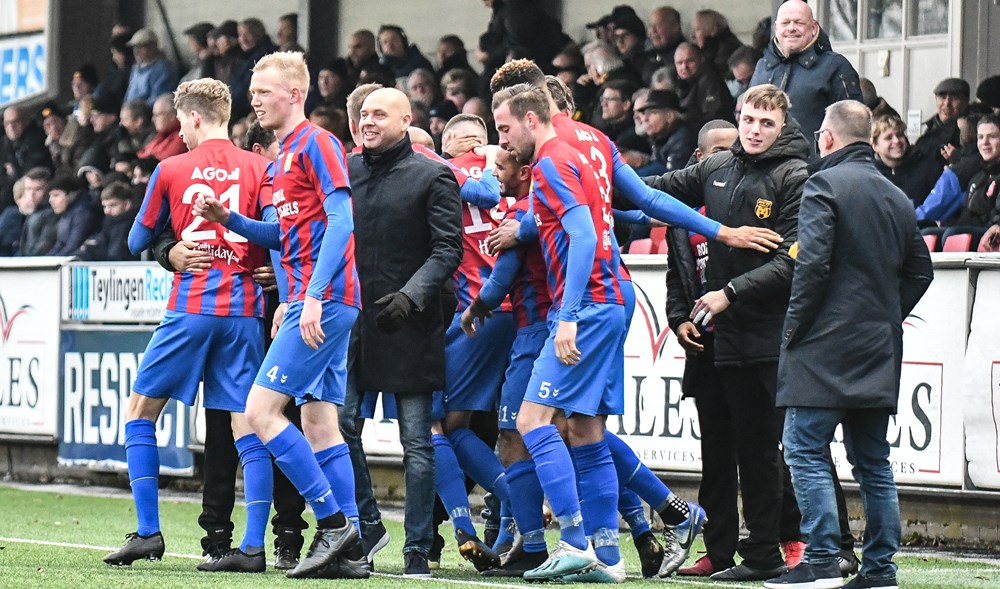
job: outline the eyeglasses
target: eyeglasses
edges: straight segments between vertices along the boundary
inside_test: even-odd
[[[821,135],[826,132],[830,132],[829,131],[828,129],[819,129],[813,133],[814,135],[814,139],[817,143],[818,142]]]

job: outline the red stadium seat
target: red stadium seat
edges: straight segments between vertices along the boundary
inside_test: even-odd
[[[648,238],[641,239],[635,240],[630,244],[628,254],[653,254],[653,240]]]
[[[932,252],[936,251],[938,239],[938,235],[922,235],[923,239],[929,251]]]
[[[942,251],[947,252],[969,252],[972,244],[972,234],[956,234],[950,236],[945,240]]]
[[[666,249],[666,227],[655,227],[650,230],[650,238],[654,243],[654,253],[665,253]]]
[[[668,254],[668,243],[665,239],[661,241],[654,242],[654,250],[652,253],[664,255]]]

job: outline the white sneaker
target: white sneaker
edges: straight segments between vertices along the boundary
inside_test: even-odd
[[[588,542],[588,548],[581,550],[561,540],[556,549],[542,565],[525,573],[523,579],[533,581],[546,581],[558,579],[571,575],[584,573],[603,565],[594,552],[592,545]]]

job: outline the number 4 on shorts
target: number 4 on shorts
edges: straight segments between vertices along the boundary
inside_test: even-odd
[[[279,367],[276,365],[266,372],[266,375],[272,383],[276,381]]]

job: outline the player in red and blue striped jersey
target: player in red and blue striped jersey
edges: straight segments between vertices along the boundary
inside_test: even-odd
[[[157,166],[128,239],[130,250],[137,254],[148,247],[168,222],[180,238],[199,243],[199,248],[213,255],[209,269],[198,272],[176,272],[167,313],[154,333],[144,355],[126,413],[125,434],[126,457],[139,525],[122,548],[104,557],[106,563],[126,566],[138,559],[160,559],[164,550],[157,509],[159,463],[154,424],[170,398],[192,405],[200,382],[204,381],[204,406],[231,412],[235,443],[244,469],[247,516],[247,530],[240,547],[198,565],[200,571],[263,572],[266,567],[263,546],[272,493],[272,472],[267,451],[245,417],[247,393],[263,356],[262,292],[252,277],[253,270],[263,262],[263,250],[220,225],[192,215],[195,199],[210,195],[229,208],[254,218],[260,218],[260,201],[270,199],[271,187],[266,158],[235,148],[226,134],[231,102],[228,86],[214,80],[202,79],[182,84],[174,95],[181,135],[191,152],[167,159]]]
[[[338,426],[337,406],[343,404],[347,373],[348,336],[360,309],[360,289],[354,262],[353,215],[343,146],[333,135],[310,124],[304,116],[304,102],[310,79],[301,52],[280,52],[266,56],[256,63],[250,85],[251,103],[262,126],[274,131],[280,142],[280,152],[274,167],[273,207],[278,223],[256,223],[239,215],[230,214],[210,199],[203,199],[199,210],[209,218],[221,217],[228,227],[270,247],[280,243],[288,303],[282,318],[276,312],[277,333],[257,375],[247,403],[248,420],[287,477],[312,506],[317,518],[317,532],[308,552],[288,577],[367,577],[370,573],[360,540],[351,460]],[[293,398],[301,404],[304,435],[283,416],[283,407]]]
[[[623,582],[624,566],[617,547],[617,477],[603,433],[601,406],[613,407],[616,400],[607,398],[606,380],[615,356],[614,350],[624,331],[624,309],[616,272],[620,260],[612,246],[610,194],[606,198],[596,188],[595,174],[574,149],[558,139],[551,123],[552,111],[545,91],[523,83],[494,94],[493,111],[502,145],[519,159],[532,161],[533,187],[530,198],[547,267],[554,311],[550,334],[536,362],[517,419],[518,428],[535,463],[538,478],[560,522],[561,539],[557,549],[542,566],[524,573],[525,579],[578,581]],[[577,486],[587,491],[588,514],[593,525],[592,546],[584,533]],[[572,460],[553,422],[560,412],[568,416]]]

